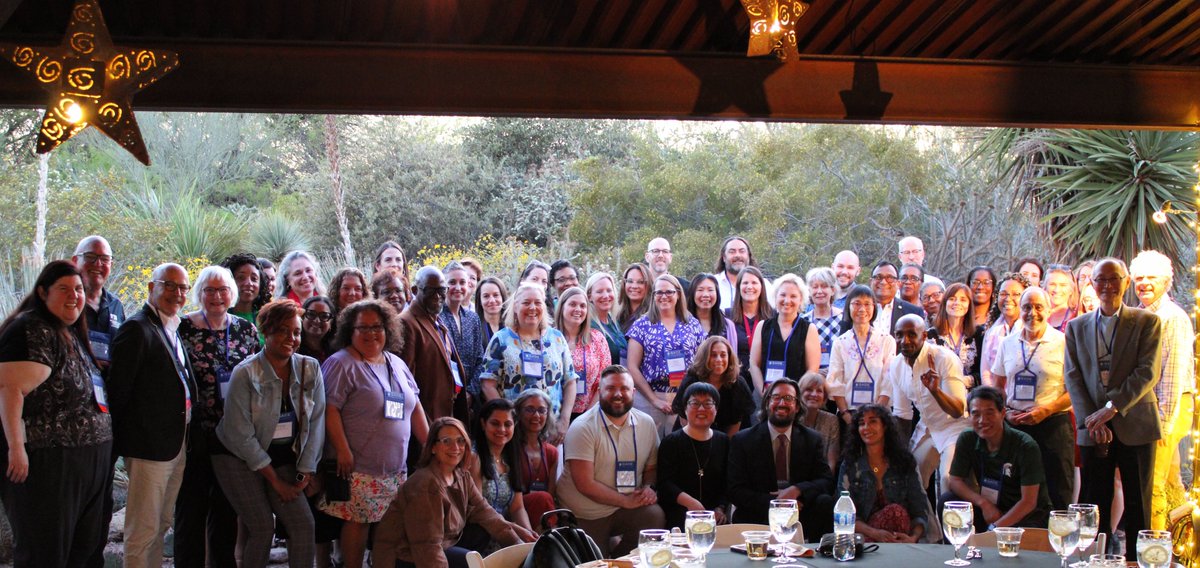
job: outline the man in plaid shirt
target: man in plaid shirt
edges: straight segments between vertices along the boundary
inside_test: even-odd
[[[1193,417],[1195,384],[1193,351],[1194,331],[1188,314],[1168,296],[1173,283],[1173,268],[1170,259],[1157,251],[1147,250],[1138,254],[1129,265],[1140,307],[1154,313],[1160,318],[1162,333],[1160,345],[1161,368],[1160,379],[1154,389],[1159,405],[1159,416],[1163,437],[1158,441],[1154,468],[1151,528],[1162,530],[1167,528],[1166,515],[1173,506],[1182,502],[1183,487],[1180,475],[1180,440],[1189,432]]]

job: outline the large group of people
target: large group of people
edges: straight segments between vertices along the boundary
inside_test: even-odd
[[[376,566],[464,568],[468,553],[536,539],[546,511],[568,507],[606,556],[629,553],[642,529],[682,526],[686,511],[712,510],[718,522],[766,523],[771,499],[795,499],[809,540],[831,531],[834,496],[846,490],[858,508],[856,531],[877,542],[939,542],[939,504],[950,499],[972,502],[978,531],[1007,526],[1045,526],[1048,510],[1080,501],[1099,505],[1102,533],[1165,527],[1168,493],[1181,490],[1178,444],[1190,431],[1194,405],[1193,330],[1187,314],[1171,299],[1172,261],[1146,250],[1128,263],[1109,257],[1071,267],[1022,257],[1008,267],[974,267],[961,278],[927,273],[923,241],[911,236],[898,241],[896,261],[879,260],[860,284],[860,258],[850,249],[806,273],[767,278],[745,237],[729,237],[719,247],[714,272],[684,278],[671,272],[671,242],[661,237],[648,242],[644,260],[615,273],[584,274],[568,261],[531,262],[513,283],[469,258],[412,269],[399,243],[383,242],[369,271],[341,267],[326,287],[315,255],[295,250],[274,262],[241,253],[200,271],[194,282],[178,263],[159,264],[146,282],[147,300],[127,318],[121,299],[106,288],[115,254],[103,236],[82,239],[72,259],[48,263],[19,307],[0,324],[1,499],[14,529],[16,566],[104,566],[115,461],[122,457],[129,484],[124,525],[125,566],[160,566],[167,529],[173,528],[176,566],[265,566],[273,539],[286,539],[290,566],[362,566],[368,552]]]

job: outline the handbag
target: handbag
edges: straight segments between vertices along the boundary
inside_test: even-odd
[[[818,550],[821,555],[827,557],[833,557],[833,550],[836,537],[836,533],[826,533],[821,538]],[[862,534],[855,533],[855,558],[860,557],[866,553],[873,552],[878,550],[878,544],[866,544]]]
[[[327,458],[321,460],[318,464],[316,474],[321,477],[322,487],[327,502],[344,502],[350,500],[350,480],[338,475],[338,467],[336,458]]]
[[[573,568],[581,564],[601,559],[602,555],[597,545],[577,524],[574,514],[568,509],[556,509],[544,513],[541,518],[542,533],[535,543],[530,553],[525,559],[524,568]],[[556,527],[550,528],[550,519],[556,519]]]

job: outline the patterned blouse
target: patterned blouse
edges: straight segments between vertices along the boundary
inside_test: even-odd
[[[482,323],[477,314],[463,306],[459,308],[460,327],[448,307],[444,306],[438,318],[449,331],[466,373],[465,381],[468,391],[475,395],[479,395],[479,386],[478,379],[481,368],[484,347]]]
[[[572,359],[579,375],[585,378],[586,383],[585,388],[577,388],[573,414],[585,412],[596,399],[599,380],[602,371],[612,364],[611,355],[608,344],[603,333],[595,329],[590,329],[590,342],[583,345],[572,345]]]
[[[101,412],[94,394],[92,376],[100,373],[78,340],[63,338],[58,330],[36,315],[26,314],[18,317],[0,337],[0,362],[28,361],[48,366],[51,371],[47,379],[25,396],[22,414],[26,433],[26,447],[30,449],[94,446],[113,440],[111,417],[107,412]],[[4,436],[0,434],[0,447],[7,447]]]
[[[551,413],[556,420],[561,410],[565,380],[577,380],[570,348],[560,331],[548,327],[538,341],[525,341],[515,331],[506,327],[495,334],[485,350],[484,367],[479,380],[495,380],[501,395],[510,400],[515,400],[522,391],[529,389],[541,389],[549,396],[551,403]],[[537,356],[541,358],[542,376],[532,377],[523,374],[524,358]]]
[[[651,323],[648,316],[641,316],[631,327],[625,336],[631,341],[637,341],[643,347],[643,356],[640,368],[643,376],[655,392],[669,392],[668,354],[673,351],[682,351],[684,356],[684,368],[690,367],[696,351],[707,336],[697,318],[691,317],[685,322],[677,321],[671,333],[660,323]]]
[[[864,348],[853,329],[849,330],[837,337],[834,343],[827,383],[831,397],[844,397],[850,408],[856,408],[862,404],[873,402],[881,395],[891,396],[892,389],[887,374],[888,367],[897,350],[894,338],[890,335],[882,334],[871,328]],[[865,388],[858,397],[854,397],[853,386],[855,382],[872,384],[873,391],[866,396]]]
[[[209,431],[214,430],[222,417],[224,401],[219,386],[219,375],[228,381],[235,366],[259,350],[258,334],[254,325],[245,319],[230,315],[228,319],[228,329],[211,330],[206,327],[199,327],[188,317],[181,318],[178,333],[186,349],[196,375],[198,405],[194,412],[201,428]]]
[[[842,310],[837,308],[833,308],[831,316],[827,318],[817,318],[814,311],[809,311],[802,316],[814,326],[815,326],[819,334],[821,350],[821,360],[819,369],[821,373],[826,373],[830,363],[833,343],[837,336],[841,321]]]
[[[506,472],[495,471],[496,479],[483,479],[483,486],[481,492],[484,497],[495,511],[507,519],[509,508],[514,497],[514,492],[509,480],[509,474]]]

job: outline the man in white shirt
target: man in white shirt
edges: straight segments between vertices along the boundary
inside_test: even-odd
[[[854,251],[844,250],[836,254],[831,267],[835,273],[838,289],[833,304],[835,308],[844,309],[845,297],[856,283],[857,278],[861,271],[860,259]]]
[[[876,264],[872,272],[871,281],[871,287],[879,303],[877,307],[878,312],[874,321],[873,326],[879,333],[892,334],[898,320],[904,315],[913,314],[919,315],[924,320],[925,314],[922,308],[904,301],[897,297],[899,288],[899,276],[897,266],[885,260]]]
[[[666,519],[652,487],[656,479],[658,438],[653,418],[633,407],[634,382],[627,369],[613,364],[602,372],[599,387],[599,403],[577,418],[568,429],[564,443],[565,470],[557,483],[557,496],[561,505],[573,511],[581,528],[593,538],[606,558],[617,558],[637,547],[639,530],[662,527]],[[609,540],[614,536],[620,536],[619,544],[610,551]]]
[[[921,239],[915,236],[906,236],[898,241],[898,255],[901,265],[906,264],[915,264],[923,268],[923,263],[925,259],[925,251],[923,243]],[[925,273],[923,276],[923,282],[934,282],[943,283],[939,278]]]
[[[1054,509],[1065,509],[1072,501],[1074,478],[1074,433],[1070,415],[1071,402],[1063,381],[1063,369],[1065,353],[1065,334],[1046,324],[1051,309],[1047,293],[1042,288],[1032,287],[1024,291],[1019,300],[1022,328],[1001,340],[991,371],[993,384],[1004,391],[1007,402],[1006,419],[1013,427],[1030,435],[1039,446],[1050,499]]]
[[[759,266],[755,261],[748,241],[740,236],[732,236],[723,241],[720,254],[714,268],[714,275],[718,282],[721,310],[728,310],[733,304],[734,291],[738,275],[746,266]],[[773,287],[768,279],[764,284],[763,296],[768,302],[773,304],[774,300]]]
[[[945,347],[925,342],[925,323],[922,317],[910,314],[900,318],[896,327],[897,348],[901,356],[893,358],[888,369],[888,379],[892,386],[892,406],[894,415],[907,426],[913,420],[913,405],[920,413],[920,420],[913,430],[912,445],[923,487],[927,483],[934,469],[939,469],[941,488],[948,488],[948,475],[958,435],[970,425],[966,413],[966,384],[958,357]]]
[[[1190,428],[1193,416],[1195,385],[1193,354],[1194,331],[1188,314],[1168,296],[1173,283],[1173,267],[1170,259],[1157,251],[1147,250],[1138,254],[1129,265],[1135,291],[1140,301],[1139,307],[1157,315],[1161,323],[1161,336],[1159,349],[1161,370],[1154,391],[1158,399],[1159,419],[1163,437],[1156,446],[1151,528],[1161,530],[1166,528],[1166,514],[1169,506],[1168,491],[1177,496],[1184,490],[1180,475],[1179,444]]]

